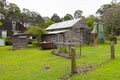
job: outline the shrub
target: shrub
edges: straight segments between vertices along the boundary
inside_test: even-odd
[[[61,47],[59,47],[59,52],[62,53],[69,53],[69,51],[67,47],[65,46]]]
[[[114,42],[116,45],[117,42],[117,38],[114,36],[109,36],[108,38],[109,40]]]
[[[32,43],[34,46],[38,46],[38,42],[37,41],[33,41]]]
[[[12,45],[12,38],[11,37],[7,37],[6,39],[5,37],[5,44],[8,45]]]

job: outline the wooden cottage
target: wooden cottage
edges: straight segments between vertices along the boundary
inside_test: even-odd
[[[89,37],[90,33],[90,29],[88,25],[87,25],[83,19],[72,19],[74,20],[70,20],[58,23],[53,24],[46,28],[46,29],[48,32],[47,34],[43,35],[42,40],[42,42],[57,42],[61,43],[63,42],[68,43],[72,42],[70,43],[79,43],[81,42],[83,44],[87,44],[89,43],[90,35]]]
[[[1,27],[0,25],[0,36],[5,38],[9,36],[11,37],[12,35],[17,34],[24,33],[22,32],[26,31],[26,28],[20,23],[16,21],[12,21],[4,23]]]

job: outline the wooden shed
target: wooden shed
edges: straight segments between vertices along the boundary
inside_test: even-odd
[[[86,24],[84,20],[80,18],[81,19],[75,19],[62,22],[53,24],[46,28],[46,29],[48,32],[48,33],[43,35],[42,40],[42,42],[63,42],[68,43],[70,42],[75,43],[79,43],[81,41],[82,44],[88,44],[90,40],[89,41],[90,37],[90,29],[88,25]]]
[[[0,35],[1,37],[5,37],[5,38],[9,36],[11,37],[11,36],[15,34],[22,33],[27,30],[26,29],[20,22],[15,21],[12,21],[4,23],[1,27],[0,25]]]

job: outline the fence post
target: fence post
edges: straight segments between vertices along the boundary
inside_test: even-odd
[[[71,72],[72,74],[76,74],[77,73],[76,66],[76,54],[75,47],[71,47]]]
[[[111,42],[111,59],[115,59],[115,55],[114,48],[114,42]]]

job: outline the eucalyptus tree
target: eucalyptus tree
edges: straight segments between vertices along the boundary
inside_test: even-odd
[[[63,19],[64,21],[68,20],[72,20],[73,18],[74,17],[70,14],[66,14]]]
[[[0,0],[0,21],[4,22],[5,20],[4,21],[5,17],[7,8],[8,7],[7,4],[6,0]]]
[[[111,37],[117,36],[120,32],[120,6],[117,6],[106,10],[103,14],[102,17],[104,24],[107,35],[109,35],[110,36],[111,34]]]
[[[37,26],[42,23],[44,22],[44,20],[40,14],[38,12],[32,11],[31,14],[32,14],[31,19],[32,17],[32,24],[36,26]]]
[[[55,13],[54,15],[53,13],[53,17],[52,15],[51,20],[55,22],[56,23],[61,22],[62,21],[60,17]]]
[[[112,7],[105,10],[102,15],[101,17],[104,23],[105,28],[104,26],[106,33],[106,35],[111,42],[111,59],[114,59],[115,58],[114,49],[114,43],[118,42],[117,41],[117,40],[116,36],[120,33],[120,3],[116,4],[114,4],[116,5]]]
[[[6,11],[6,15],[5,18],[6,22],[8,20],[20,20],[21,16],[21,11],[19,7],[15,4],[14,3],[10,3]]]
[[[24,22],[27,23],[31,23],[31,25],[36,26],[41,25],[39,24],[44,23],[44,20],[40,14],[34,11],[30,11],[29,9],[23,8],[22,13],[21,13],[24,19]]]
[[[96,12],[96,14],[102,15],[106,10],[115,6],[114,2],[113,4],[109,3],[111,4],[103,4]]]
[[[82,15],[83,11],[79,10],[76,10],[74,14],[74,18],[77,18],[75,19],[80,18],[82,17]]]

